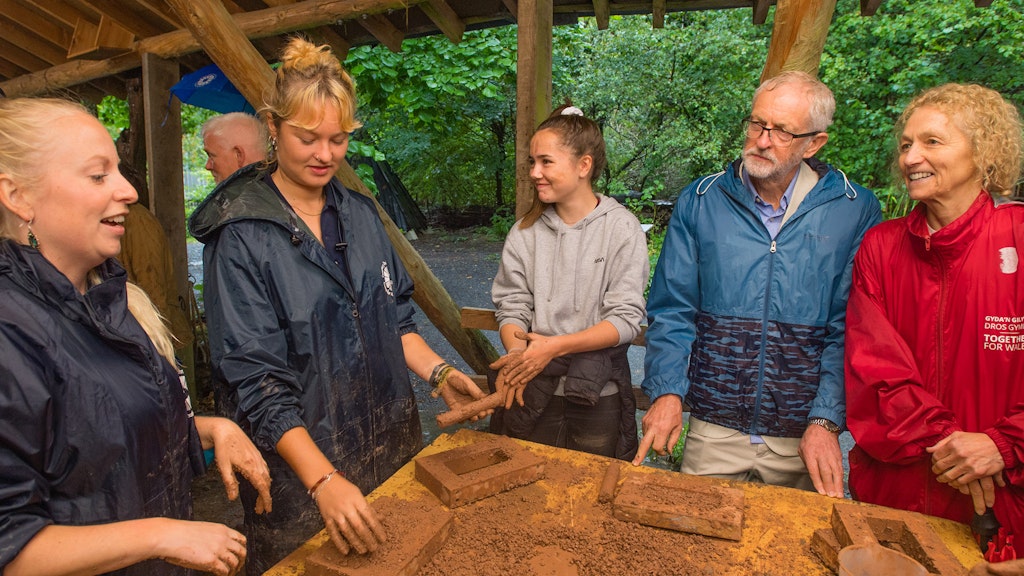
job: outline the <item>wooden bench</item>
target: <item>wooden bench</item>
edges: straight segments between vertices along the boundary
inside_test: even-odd
[[[463,328],[470,328],[489,331],[497,331],[499,327],[495,310],[475,307],[462,307],[461,312],[461,318],[460,323]],[[646,411],[650,405],[650,401],[640,388],[634,386],[633,391],[638,410]],[[645,343],[646,326],[642,326],[640,334],[632,340],[631,345],[643,347]]]

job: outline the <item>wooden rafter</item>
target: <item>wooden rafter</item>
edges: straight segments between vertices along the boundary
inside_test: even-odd
[[[65,52],[70,43],[72,34],[72,28],[50,18],[44,17],[37,12],[13,0],[0,0],[0,14],[11,21],[19,23],[44,40],[59,47]]]
[[[656,29],[660,29],[664,27],[664,23],[666,11],[666,0],[653,0],[652,7],[652,27]]]
[[[428,0],[419,7],[438,28],[452,43],[457,44],[460,42],[465,31],[465,24],[445,0]]]
[[[339,59],[343,61],[346,57],[351,47],[351,43],[340,34],[334,30],[329,26],[326,25],[308,29],[303,32],[318,43],[330,45],[332,49]],[[295,0],[263,0],[268,7],[274,7],[290,5],[295,3]]]
[[[95,23],[99,23],[99,14],[92,11],[82,11],[71,5],[59,0],[24,0],[24,3],[34,6],[38,11],[59,22],[73,30],[78,20],[83,19]]]
[[[158,26],[152,19],[149,12],[137,9],[133,10],[127,8],[126,4],[113,0],[89,0],[90,6],[102,15],[106,16],[139,38],[153,36],[172,31],[174,27],[162,22]]]
[[[593,0],[593,8],[595,15],[596,23],[599,30],[604,30],[609,27],[610,19],[610,8],[608,0]]]
[[[753,25],[762,25],[766,22],[769,9],[771,5],[771,0],[754,0],[753,11]]]
[[[0,30],[3,30],[3,35],[6,40],[47,62],[51,66],[66,62],[66,49],[55,45],[24,29],[16,22],[11,20],[4,16],[0,16]]]
[[[28,96],[48,92],[139,67],[141,63],[140,54],[146,52],[165,58],[175,58],[200,50],[199,43],[188,30],[180,30],[137,41],[134,52],[100,61],[73,61],[53,67],[47,70],[19,76],[0,84],[9,96]],[[403,8],[422,0],[308,0],[294,4],[234,16],[234,21],[249,38],[262,38],[357,17],[361,14],[383,12],[390,9]]]
[[[0,38],[0,52],[6,60],[25,70],[32,71],[37,71],[46,69],[49,65],[46,61],[11,42],[5,35]],[[8,92],[8,97],[16,95]]]
[[[775,76],[783,71],[800,70],[816,76],[832,16],[835,10],[836,0],[778,0],[776,8],[771,41],[765,66],[761,77],[762,81]]]
[[[395,26],[384,16],[380,14],[364,14],[356,20],[356,21],[379,41],[383,45],[396,54],[401,51],[404,38],[404,33]]]

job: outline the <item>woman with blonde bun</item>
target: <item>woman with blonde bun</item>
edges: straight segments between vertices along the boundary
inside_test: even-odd
[[[371,199],[346,189],[333,175],[344,161],[350,133],[358,127],[354,82],[329,49],[296,37],[286,45],[273,89],[260,113],[267,119],[273,149],[266,164],[245,168],[228,179],[196,210],[189,223],[193,235],[205,244],[205,298],[215,376],[227,405],[261,450],[271,467],[274,512],[266,517],[246,516],[250,547],[249,573],[258,575],[324,528],[342,553],[374,551],[386,537],[382,525],[363,495],[383,482],[418,451],[423,437],[408,370],[438,387],[450,406],[484,396],[468,377],[444,363],[415,331],[412,302],[413,284],[387,236]]]
[[[238,491],[233,469],[240,470],[260,492],[260,507],[269,506],[269,473],[258,452],[237,425],[224,418],[194,417],[174,362],[170,335],[144,291],[126,282],[126,273],[117,261],[126,213],[138,194],[119,173],[115,146],[104,126],[81,106],[61,99],[0,99],[0,414],[0,570],[5,576],[78,574],[177,575],[201,571],[222,575],[235,574],[246,558],[245,536],[220,524],[192,521],[191,479],[205,470],[203,447],[214,448],[230,497]]]

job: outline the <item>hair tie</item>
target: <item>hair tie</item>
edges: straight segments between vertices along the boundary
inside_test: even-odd
[[[571,115],[583,117],[584,115],[583,111],[579,108],[574,106],[568,106],[561,111],[560,115]]]

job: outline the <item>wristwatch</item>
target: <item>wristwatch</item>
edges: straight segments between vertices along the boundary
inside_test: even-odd
[[[809,418],[809,424],[817,425],[823,427],[829,432],[837,434],[841,432],[840,426],[827,419],[819,417]]]

